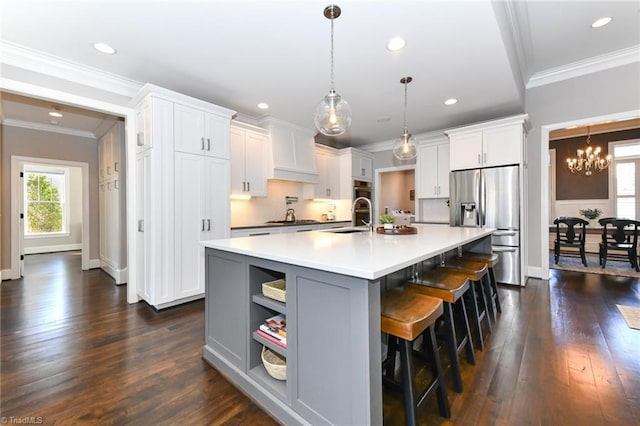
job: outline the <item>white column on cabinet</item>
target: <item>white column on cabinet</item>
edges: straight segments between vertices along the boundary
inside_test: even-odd
[[[245,177],[245,145],[244,141],[245,137],[245,132],[242,130],[231,128],[230,133],[231,168],[230,172],[231,180],[230,185],[231,193],[236,194],[247,193],[247,183]]]

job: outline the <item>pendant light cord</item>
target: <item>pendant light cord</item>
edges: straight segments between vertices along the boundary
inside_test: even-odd
[[[331,72],[330,76],[331,82],[331,88],[330,86],[331,91],[334,91],[334,19],[333,17],[330,19],[331,23]]]
[[[404,134],[407,134],[408,132],[407,121],[407,88],[408,82],[405,82],[404,84],[405,88],[404,105]]]

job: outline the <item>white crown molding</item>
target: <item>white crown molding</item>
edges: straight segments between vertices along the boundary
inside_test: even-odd
[[[3,125],[42,131],[59,133],[74,136],[93,139],[97,139],[94,133],[89,131],[84,131],[56,126],[48,124],[44,124],[12,119],[3,119]]]
[[[601,71],[629,64],[636,62],[640,62],[640,44],[627,48],[572,63],[559,67],[553,68],[536,73],[529,80],[526,87],[528,89],[545,85]]]
[[[113,74],[91,67],[86,66],[13,43],[0,39],[0,62],[9,65],[84,85],[131,98],[143,87],[142,83]]]

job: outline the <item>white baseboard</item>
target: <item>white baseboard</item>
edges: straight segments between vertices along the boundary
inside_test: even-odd
[[[24,254],[34,254],[49,253],[67,251],[82,250],[82,243],[77,243],[75,244],[65,244],[45,246],[27,247],[24,248]]]
[[[12,279],[12,273],[11,269],[7,269],[3,270],[0,270],[0,279],[3,280],[7,280]]]
[[[530,266],[528,268],[527,267],[528,277],[532,278],[547,279],[549,278],[543,278],[542,275],[542,268],[540,267],[536,267]]]
[[[99,259],[90,259],[89,266],[90,269],[94,269],[102,267],[101,266],[101,260]]]
[[[109,263],[101,260],[101,268],[115,280],[115,284],[119,285],[127,283],[128,277],[128,269],[126,268],[118,269]]]

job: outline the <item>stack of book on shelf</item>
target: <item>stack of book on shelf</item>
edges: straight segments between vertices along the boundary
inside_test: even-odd
[[[260,325],[259,330],[256,331],[258,335],[286,349],[286,316],[283,314],[279,314],[266,319],[264,323]]]

